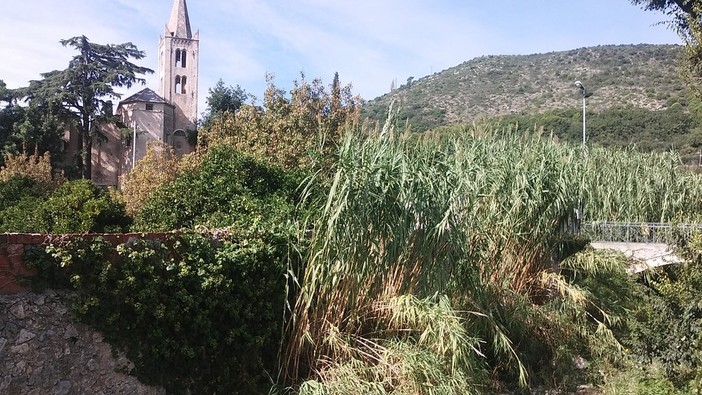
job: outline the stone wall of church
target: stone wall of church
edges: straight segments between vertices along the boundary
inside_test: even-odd
[[[118,185],[119,177],[125,158],[125,146],[121,136],[119,128],[113,124],[101,125],[101,132],[104,138],[93,142],[92,157],[92,180],[96,185],[103,186],[114,186]]]
[[[147,103],[141,102],[121,104],[118,111],[123,123],[130,126],[132,130],[136,129],[136,132],[131,134],[124,145],[119,173],[123,175],[127,173],[133,168],[134,162],[138,162],[146,153],[148,144],[155,141],[162,141],[170,143],[169,141],[174,121],[174,112],[173,107],[163,103],[148,103],[149,107],[147,110]],[[136,141],[133,140],[136,134]]]

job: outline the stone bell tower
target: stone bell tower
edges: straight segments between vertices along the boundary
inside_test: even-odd
[[[191,29],[186,0],[174,0],[169,22],[166,26],[164,35],[159,38],[159,62],[158,66],[159,90],[159,95],[174,106],[174,126],[172,131],[166,131],[166,138],[174,142],[185,136],[187,132],[196,129],[198,92],[199,34],[199,30],[193,34]]]

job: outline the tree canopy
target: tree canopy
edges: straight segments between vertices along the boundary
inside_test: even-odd
[[[229,112],[233,113],[241,107],[251,96],[246,91],[238,85],[234,86],[225,86],[223,80],[219,79],[215,86],[208,90],[208,96],[206,100],[207,107],[202,121],[204,125],[210,125],[214,118]]]
[[[699,25],[700,7],[702,4],[699,0],[631,0],[633,4],[642,6],[645,10],[660,11],[674,17],[674,21],[672,22],[679,24],[679,27],[685,31],[690,29],[690,24],[695,25]],[[695,23],[695,18],[698,21]]]
[[[641,6],[645,10],[662,12],[673,18],[668,24],[681,38],[684,42],[686,46],[684,53],[683,71],[685,76],[699,92],[702,86],[702,0],[631,0],[632,4]]]
[[[80,154],[76,164],[84,178],[91,178],[91,151],[94,138],[100,135],[99,123],[110,120],[112,110],[111,99],[118,99],[122,96],[113,89],[117,87],[129,88],[136,83],[144,84],[146,80],[138,75],[153,73],[150,69],[132,64],[129,59],[142,59],[146,54],[131,43],[115,44],[98,44],[90,42],[86,36],[79,36],[60,41],[62,45],[73,48],[79,52],[72,59],[66,69],[47,72],[42,74],[43,79],[31,81],[28,87],[18,90],[19,94],[28,100],[30,105],[41,106],[51,109],[48,113],[68,120],[74,124],[81,136],[79,144]]]
[[[2,80],[0,80],[0,101],[9,101],[10,99],[6,85],[4,81]]]
[[[58,119],[53,108],[37,102],[31,103],[28,107],[17,104],[18,90],[8,89],[4,82],[0,79],[0,167],[6,166],[6,157],[22,154],[41,154],[49,152],[54,165],[58,166],[62,146],[61,141],[63,131],[59,130]]]

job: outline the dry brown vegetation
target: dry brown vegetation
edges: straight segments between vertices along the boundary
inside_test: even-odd
[[[5,165],[0,168],[0,181],[6,181],[17,176],[24,176],[33,179],[41,191],[51,191],[64,181],[63,175],[54,173],[52,168],[50,155],[48,152],[41,155],[36,153],[30,154],[21,153],[16,155],[9,155],[5,156]]]

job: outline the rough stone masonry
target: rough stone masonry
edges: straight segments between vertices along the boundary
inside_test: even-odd
[[[100,395],[125,394],[148,395],[165,394],[164,390],[144,385],[134,377],[127,374],[134,366],[123,356],[113,357],[110,345],[104,342],[100,334],[77,320],[70,309],[71,301],[74,296],[69,292],[48,290],[40,294],[28,293],[0,296],[0,394],[26,395],[44,395],[93,394]]]

